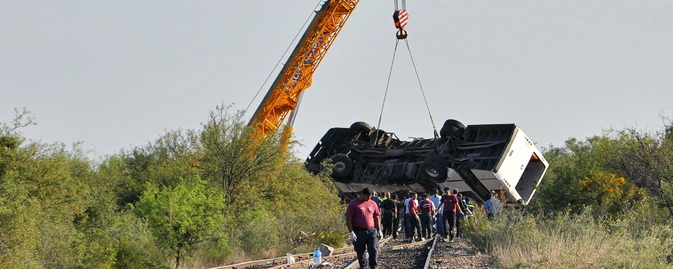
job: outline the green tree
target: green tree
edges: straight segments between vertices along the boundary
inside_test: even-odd
[[[223,197],[229,206],[237,206],[232,199],[236,194],[250,192],[251,190],[244,191],[242,188],[251,184],[266,184],[266,179],[274,177],[282,163],[285,149],[278,141],[278,135],[264,138],[255,133],[255,129],[244,122],[243,113],[239,112],[234,115],[228,114],[228,107],[220,106],[210,114],[209,120],[205,123],[199,137],[201,146],[200,156],[203,167],[204,178],[220,189]]]
[[[142,147],[135,148],[129,153],[124,155],[122,159],[125,163],[116,191],[118,198],[118,205],[123,206],[137,202],[144,191],[148,183],[158,184],[164,186],[178,186],[183,178],[190,178],[199,175],[201,170],[197,159],[199,146],[195,135],[193,131],[176,130],[178,131],[169,131],[154,142]]]
[[[3,251],[0,255],[0,263],[5,266],[61,268],[74,267],[95,267],[113,262],[111,249],[105,247],[99,248],[93,246],[105,245],[96,234],[86,233],[80,225],[88,220],[86,210],[90,205],[91,189],[89,184],[92,173],[91,163],[86,159],[76,144],[69,152],[62,143],[49,145],[34,143],[25,143],[17,129],[30,125],[32,119],[27,117],[28,111],[22,113],[18,115],[11,126],[3,124],[0,133],[0,171],[0,246]],[[94,261],[86,257],[87,247],[97,248],[98,256]]]
[[[551,147],[544,153],[551,167],[544,179],[533,202],[533,209],[549,212],[557,212],[565,208],[580,208],[584,205],[594,206],[592,211],[599,216],[605,214],[617,217],[628,212],[643,201],[646,194],[660,206],[668,211],[669,218],[673,216],[673,145],[670,133],[671,128],[669,123],[663,131],[652,133],[642,132],[631,128],[605,131],[603,135],[589,138],[585,141],[570,138],[562,148]]]
[[[159,186],[151,184],[147,187],[140,199],[135,205],[134,212],[147,220],[150,228],[160,248],[168,252],[175,262],[175,268],[179,267],[183,261],[187,257],[203,242],[216,237],[217,225],[222,221],[222,215],[212,213],[221,211],[224,205],[221,200],[206,191],[205,182],[197,178],[188,178],[175,187],[165,186]]]
[[[673,217],[673,137],[671,133],[673,126],[669,121],[664,131],[654,133],[654,134],[639,132],[633,129],[627,129],[615,134],[615,139],[618,143],[614,148],[615,152],[620,152],[605,164],[610,168],[618,172],[628,178],[637,186],[646,189],[648,194],[653,197],[660,206],[668,211],[669,219]]]
[[[90,184],[92,192],[90,206],[86,209],[87,219],[80,224],[81,228],[89,236],[86,260],[90,260],[89,264],[101,264],[99,253],[105,253],[106,249],[112,251],[114,263],[113,268],[122,268],[126,269],[137,268],[167,268],[163,264],[163,258],[154,241],[146,222],[128,210],[128,204],[118,205],[119,185],[129,182],[125,159],[122,155],[114,155],[107,158],[100,164],[94,174]]]
[[[40,267],[34,252],[39,244],[39,230],[36,223],[40,210],[39,203],[29,195],[29,186],[23,181],[18,178],[22,170],[28,166],[32,156],[31,149],[25,149],[21,147],[25,140],[17,130],[28,125],[30,121],[22,120],[29,114],[25,110],[21,115],[17,110],[17,116],[11,125],[3,123],[0,127],[0,267],[9,268],[18,268],[22,266]]]
[[[564,147],[552,147],[544,151],[544,156],[549,161],[550,168],[546,174],[531,205],[532,210],[543,211],[547,213],[559,212],[568,208],[578,208],[588,201],[580,195],[580,180],[590,175],[590,171],[597,170],[597,164],[591,159],[593,146],[590,142],[581,142],[574,138],[566,141]]]

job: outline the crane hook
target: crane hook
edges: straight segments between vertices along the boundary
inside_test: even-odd
[[[396,10],[393,14],[393,19],[395,26],[398,30],[396,35],[397,39],[406,39],[408,35],[406,30],[404,28],[406,27],[408,19],[408,14],[406,9],[402,9],[400,10]],[[397,8],[397,4],[396,2],[396,6]]]

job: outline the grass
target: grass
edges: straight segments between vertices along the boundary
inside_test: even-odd
[[[543,216],[525,215],[517,211],[505,212],[490,221],[482,216],[477,216],[468,226],[468,235],[479,250],[492,255],[495,267],[500,268],[669,268],[673,267],[669,260],[673,257],[671,251],[673,244],[673,229],[667,224],[652,225],[635,213],[626,219],[608,221],[607,219],[593,216],[590,207],[578,214],[564,213],[553,216]]]

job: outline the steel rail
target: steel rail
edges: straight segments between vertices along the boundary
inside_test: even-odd
[[[303,265],[310,266],[312,261],[312,253],[303,253],[292,256],[297,260],[293,263],[289,264],[284,263],[286,257],[281,257],[244,262],[235,264],[210,268],[211,269],[241,269],[255,267],[263,267],[269,269],[281,269],[298,265]],[[428,241],[420,241],[387,247],[384,248],[391,238],[387,238],[380,241],[379,246],[381,252],[392,250],[396,250],[428,244]],[[334,249],[333,253],[340,253],[335,255],[324,256],[324,258],[337,258],[347,256],[355,256],[352,246],[342,248]],[[430,249],[428,250],[423,269],[428,269],[430,264],[431,259],[439,237],[434,235]],[[343,269],[353,269],[358,267],[357,260],[353,259],[353,261],[341,268]]]
[[[400,245],[395,246],[391,246],[390,248],[385,249],[380,245],[379,251],[394,250],[406,248],[425,244],[429,243],[426,241],[418,241],[416,242],[408,243]],[[432,251],[434,248],[438,239],[437,238],[439,237],[435,236],[432,243],[432,246],[427,257],[424,269],[427,269],[431,255]],[[357,268],[358,264],[357,260],[353,260],[350,264],[342,268],[343,269],[352,269]],[[386,239],[387,240],[390,238]]]
[[[267,259],[258,260],[250,261],[229,265],[220,266],[216,267],[208,268],[211,269],[241,269],[248,268],[256,266],[273,265],[278,265],[284,263],[287,256],[282,256],[284,257],[279,257]],[[304,253],[300,254],[292,255],[295,259],[300,261],[303,260],[311,260],[313,252],[309,253]],[[344,252],[347,253],[352,252],[352,247],[343,247],[345,248],[334,249],[333,252],[340,253]]]
[[[431,248],[428,251],[427,257],[425,263],[423,267],[423,269],[428,269],[429,267],[432,255],[432,254],[439,239],[439,235],[435,235],[433,240]]]

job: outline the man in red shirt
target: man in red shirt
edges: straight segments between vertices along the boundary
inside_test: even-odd
[[[454,235],[454,231],[453,229],[456,225],[456,219],[457,213],[464,214],[458,205],[459,201],[456,195],[451,193],[450,187],[449,189],[448,187],[444,189],[445,193],[440,200],[439,208],[443,207],[444,223],[445,230],[443,235],[446,240],[447,238],[447,233],[449,241],[453,241]],[[454,192],[457,193],[457,189],[454,189]],[[448,226],[446,226],[446,222],[448,222]]]
[[[417,240],[421,241],[425,239],[422,237],[421,228],[421,223],[418,214],[419,212],[418,195],[417,193],[412,193],[411,198],[407,205],[407,219],[409,220],[410,230],[410,240],[412,243],[416,234],[417,236]]]
[[[433,232],[432,229],[432,217],[435,212],[435,208],[433,203],[430,199],[430,194],[424,194],[425,199],[419,203],[420,212],[420,216],[422,235],[423,238],[430,238]]]
[[[375,269],[377,262],[377,254],[379,246],[379,239],[383,237],[380,224],[380,212],[377,204],[371,199],[373,191],[368,188],[364,188],[359,197],[350,202],[346,211],[346,222],[350,238],[353,243],[357,256],[360,268],[365,268],[368,264],[370,269]],[[366,249],[369,257],[368,262],[364,259],[364,253]]]

